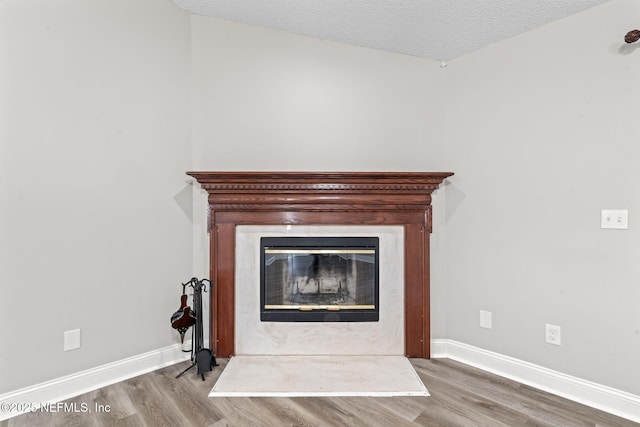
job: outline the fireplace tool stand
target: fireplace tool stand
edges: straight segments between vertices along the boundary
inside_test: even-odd
[[[211,371],[213,367],[218,366],[214,354],[211,349],[204,347],[203,332],[203,328],[202,291],[207,292],[206,288],[205,281],[209,283],[209,288],[213,285],[211,281],[207,279],[198,280],[197,278],[193,278],[188,282],[182,285],[184,290],[187,285],[193,288],[193,310],[196,319],[192,329],[192,339],[191,358],[192,364],[175,377],[178,378],[197,365],[197,375],[201,376],[203,381],[205,380],[204,373]]]

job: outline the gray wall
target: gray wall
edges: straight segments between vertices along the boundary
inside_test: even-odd
[[[640,9],[638,2],[624,0],[611,2],[450,62],[447,71],[445,119],[445,165],[457,173],[446,188],[447,276],[447,336],[446,337],[640,395],[640,176],[640,50],[623,44],[623,34],[637,26]],[[629,209],[629,230],[600,230],[600,209]],[[562,326],[562,346],[545,344],[545,322]],[[493,330],[479,328],[479,309],[493,312]]]
[[[191,189],[183,172],[190,167],[189,60],[189,16],[169,1],[145,0],[71,0],[65,1],[9,0],[0,2],[0,325],[0,393],[6,392],[163,347],[180,341],[169,326],[169,316],[179,304],[179,282],[191,277]],[[81,328],[81,349],[63,353],[63,330]]]

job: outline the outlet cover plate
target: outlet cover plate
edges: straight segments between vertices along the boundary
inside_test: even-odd
[[[492,313],[487,311],[480,310],[480,327],[482,327],[488,329],[492,329]]]
[[[601,228],[606,229],[628,229],[628,209],[620,209],[616,210],[601,210]]]
[[[546,342],[550,344],[557,345],[561,345],[561,327],[556,325],[546,324]]]
[[[80,348],[80,329],[76,329],[74,330],[69,330],[64,332],[64,351],[68,351]]]

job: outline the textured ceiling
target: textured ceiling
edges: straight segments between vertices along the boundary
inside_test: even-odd
[[[609,0],[172,0],[179,6],[195,14],[217,17],[229,21],[260,26],[337,42],[440,60],[448,60],[468,53],[495,42],[527,31],[602,3]]]

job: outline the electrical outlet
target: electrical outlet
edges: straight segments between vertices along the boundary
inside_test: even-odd
[[[80,348],[80,329],[76,329],[74,330],[64,331],[64,351],[68,351]]]
[[[546,342],[550,344],[559,345],[561,345],[561,327],[556,325],[546,324]]]
[[[486,328],[488,329],[492,329],[492,313],[487,311],[480,310],[480,327]]]
[[[624,209],[625,210],[601,210],[601,228],[606,229],[628,229],[628,210]]]

